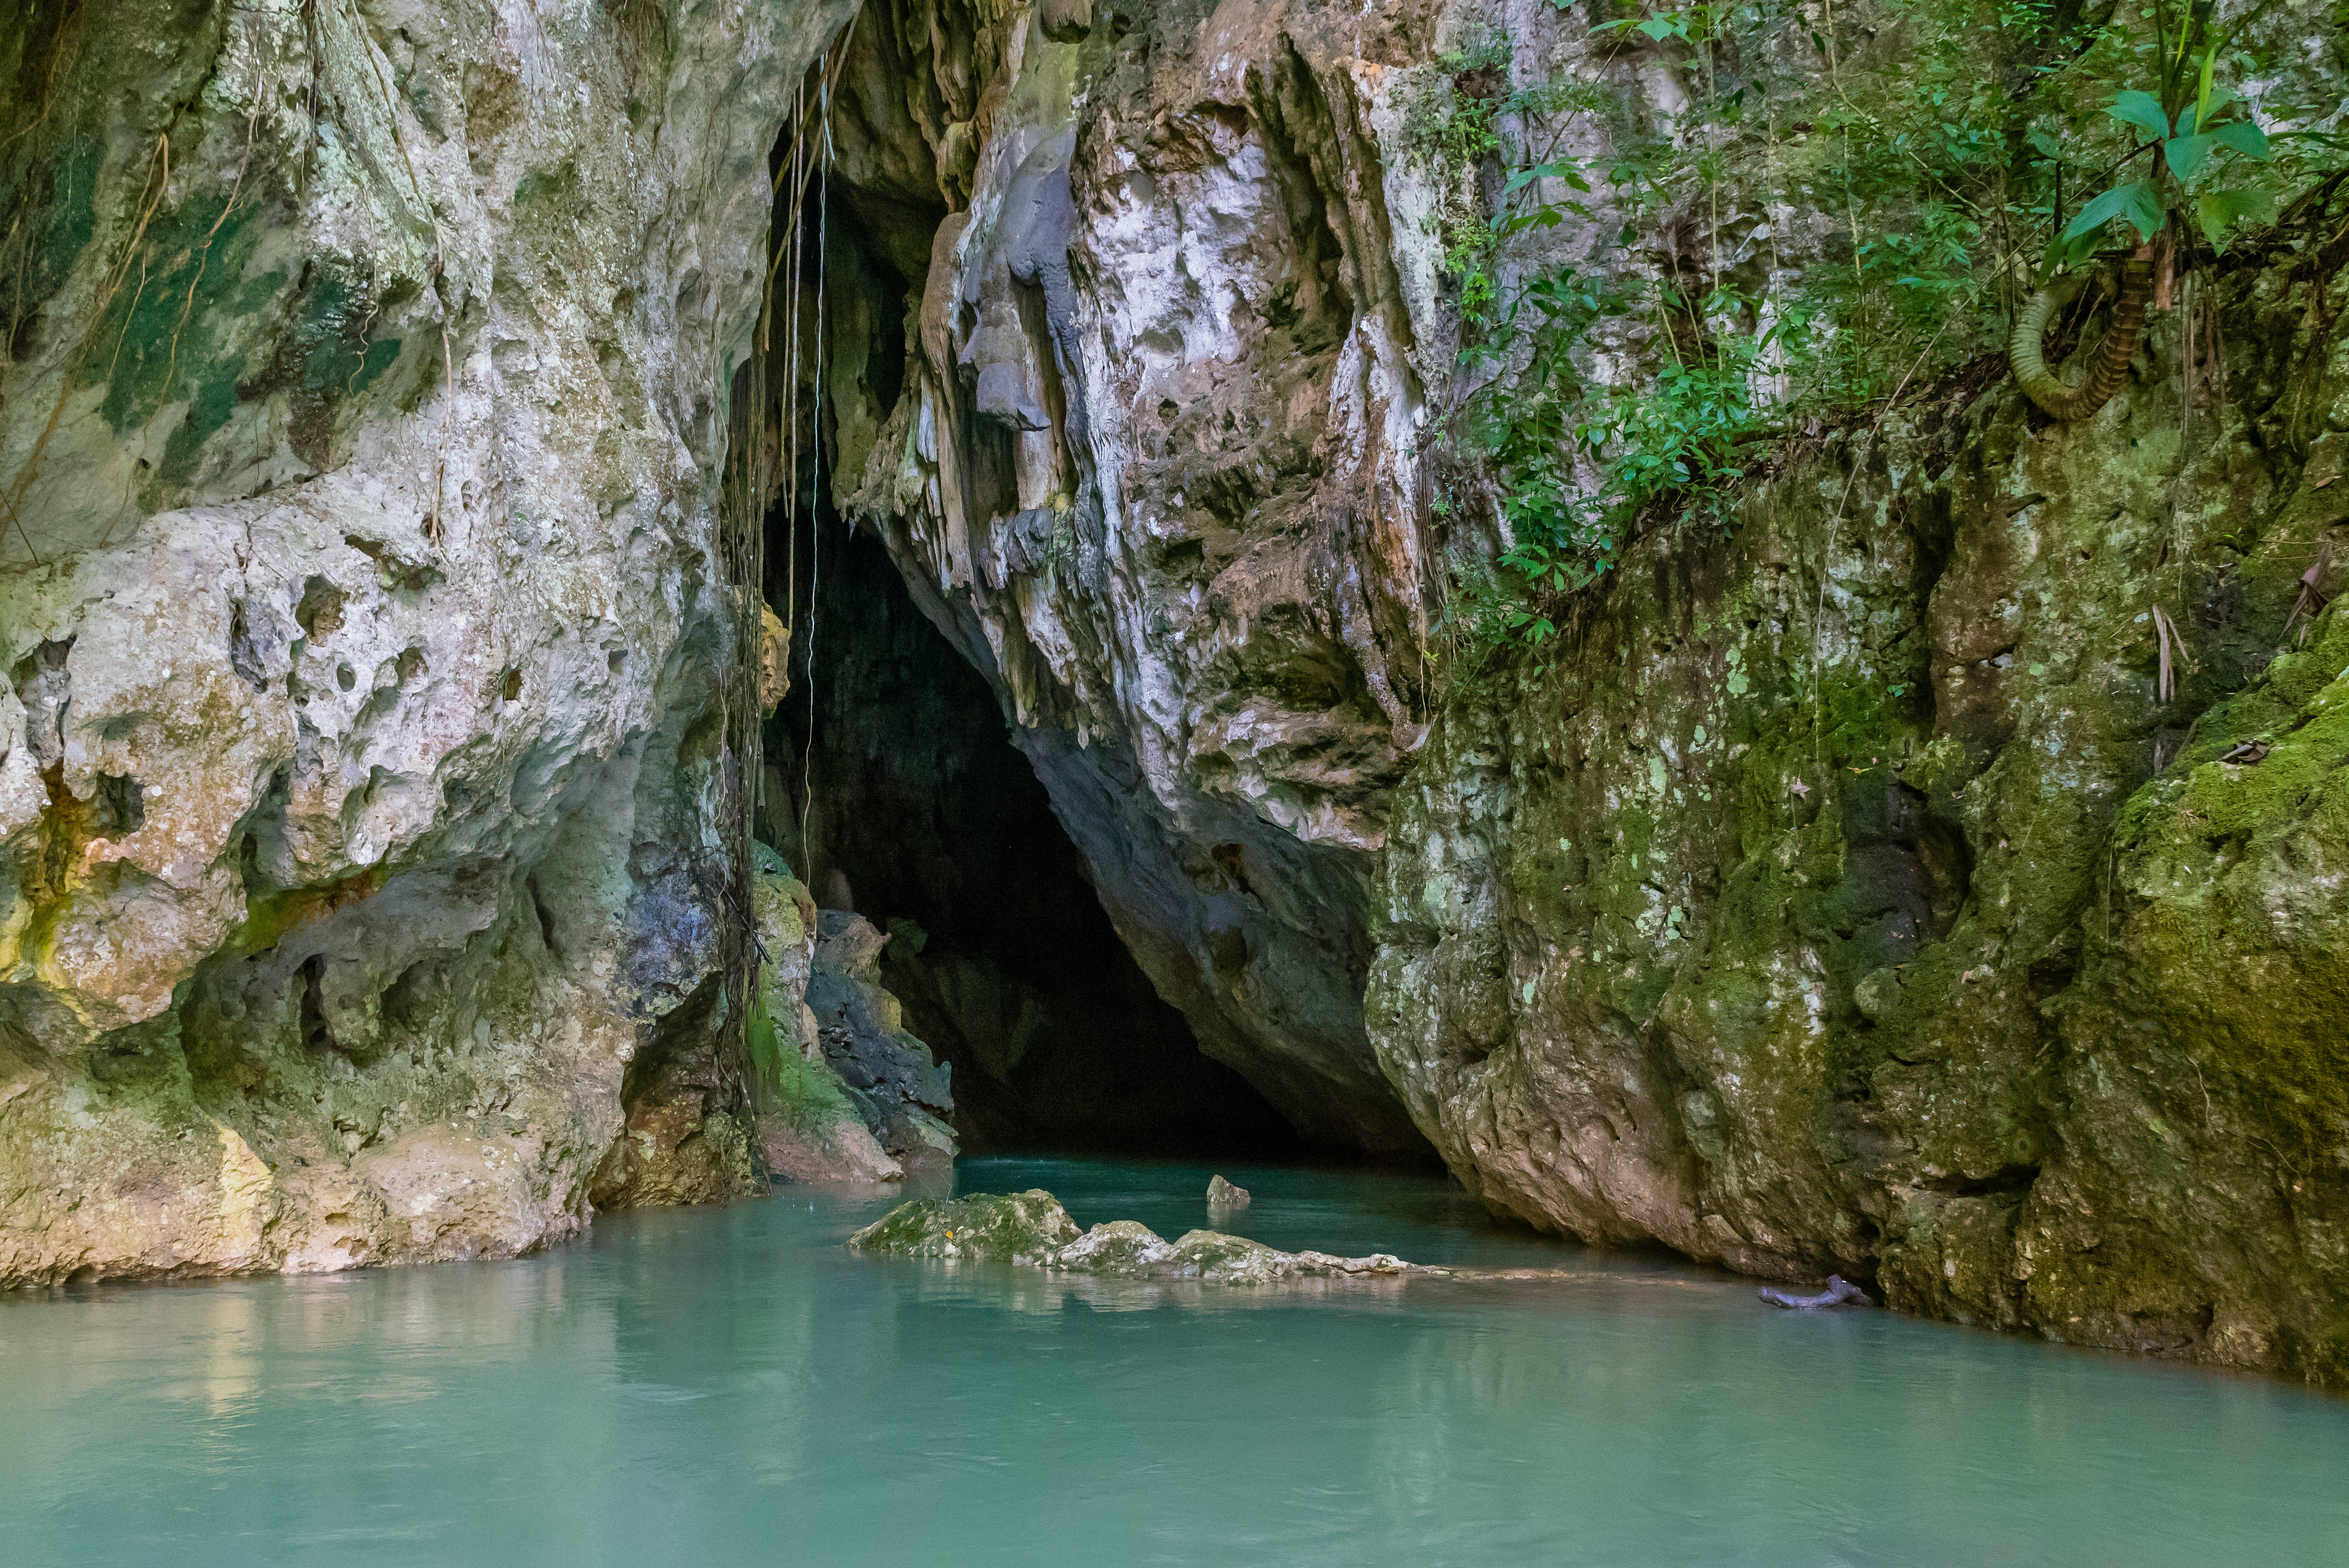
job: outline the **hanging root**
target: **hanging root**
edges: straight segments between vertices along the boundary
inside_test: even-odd
[[[2153,270],[2147,260],[2133,259],[2124,263],[2120,293],[2107,333],[2090,358],[2085,377],[2075,386],[2065,383],[2048,368],[2043,355],[2042,338],[2051,315],[2076,293],[2084,274],[2073,274],[2035,294],[2020,312],[2010,344],[2010,363],[2021,389],[2039,407],[2058,421],[2074,422],[2092,416],[2120,389],[2138,341],[2152,285]]]

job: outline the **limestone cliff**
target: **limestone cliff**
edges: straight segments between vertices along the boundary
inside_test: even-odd
[[[0,19],[0,141],[11,351],[0,373],[0,1283],[512,1253],[580,1229],[593,1172],[621,1128],[623,1073],[712,972],[724,880],[714,690],[732,645],[713,524],[730,380],[760,305],[771,146],[802,69],[847,16],[848,5],[212,4],[206,0],[12,0]]]
[[[2222,281],[2234,401],[2184,438],[2178,384],[2143,376],[2092,422],[2049,425],[2007,387],[1955,386],[1882,428],[1815,441],[1745,497],[1733,538],[1648,540],[1551,668],[1483,680],[1450,705],[1402,801],[1383,878],[1371,1032],[1416,1116],[1464,1182],[1497,1209],[1596,1242],[1651,1242],[1766,1276],[1863,1275],[1897,1307],[2067,1339],[2341,1378],[2349,1372],[2349,1134],[2338,995],[2345,933],[2328,686],[2349,667],[2331,616],[2302,645],[2290,620],[2304,575],[2349,517],[2337,480],[2349,443],[2349,387],[2337,348],[2349,254],[2314,250],[2241,260]],[[2163,700],[2155,606],[2187,628],[2194,661]]]
[[[2334,717],[2349,644],[2327,613],[2349,407],[2339,187],[2209,264],[2204,337],[2158,301],[2120,394],[2086,419],[2049,423],[1990,358],[1887,389],[1857,421],[1776,430],[1708,518],[1648,516],[1545,648],[1466,660],[1441,631],[1504,541],[1484,479],[1446,457],[1465,308],[1445,240],[1499,176],[1415,153],[1431,95],[1494,93],[1539,65],[1620,110],[1576,156],[1682,137],[1696,68],[1666,24],[1635,36],[1545,4],[947,0],[480,7],[19,4],[0,46],[0,155],[20,210],[0,448],[0,1279],[312,1266],[517,1250],[574,1231],[591,1202],[721,1198],[799,1159],[883,1171],[879,1149],[804,1150],[780,1130],[895,1123],[903,1154],[942,1094],[894,1010],[863,956],[839,960],[838,1017],[800,1016],[819,917],[798,912],[775,1001],[770,1139],[736,1121],[714,976],[730,885],[719,695],[748,648],[714,517],[771,232],[793,255],[777,426],[799,458],[780,607],[800,614],[798,557],[850,521],[881,541],[916,604],[984,680],[1126,947],[1202,1046],[1318,1142],[1392,1154],[1433,1149],[1494,1209],[1595,1243],[1651,1243],[1774,1277],[1844,1272],[1904,1309],[2087,1342],[2349,1380],[2349,1100]],[[1517,258],[1771,291],[1843,255],[1826,207],[1733,190],[1639,199],[1608,189]],[[769,157],[785,126],[816,174],[802,226],[773,222]],[[1890,20],[1855,55],[1762,60],[1787,80],[1902,68]],[[2313,5],[2271,16],[2304,77],[2349,77]],[[1616,322],[1576,372],[1618,381],[1666,326]],[[1438,57],[1495,25],[1520,49],[1469,71]],[[766,800],[773,837],[808,820]]]
[[[1428,618],[1490,537],[1437,522],[1431,471],[1421,427],[1449,394],[1456,307],[1439,289],[1433,243],[1457,195],[1413,162],[1410,108],[1469,23],[1502,23],[1671,135],[1694,67],[1660,46],[1609,44],[1541,6],[1351,11],[1235,0],[1064,17],[932,6],[871,10],[844,91],[837,176],[864,222],[829,363],[843,504],[883,536],[923,606],[991,683],[1127,941],[1204,1044],[1321,1137],[1401,1149],[1388,1096],[1495,1209],[1598,1243],[1651,1243],[1775,1277],[1854,1273],[1909,1311],[2339,1380],[2349,1367],[2349,1131],[2331,1001],[2343,979],[2321,743],[2327,634],[2287,626],[2305,572],[2329,562],[2344,403],[2337,213],[2233,253],[2213,276],[2216,352],[2158,315],[2122,395],[2090,420],[2051,427],[1988,359],[1909,395],[1878,422],[1783,442],[1715,528],[1653,527],[1543,655],[1427,680]],[[1772,285],[1828,263],[1836,225],[1728,197],[1640,212],[1601,191],[1534,264],[1603,257],[1618,223],[1668,275],[1733,265]],[[1897,29],[1868,27],[1857,68],[1897,71]],[[2163,654],[2157,609],[2192,645]]]

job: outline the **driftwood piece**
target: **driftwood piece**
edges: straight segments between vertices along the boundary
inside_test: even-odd
[[[1775,1287],[1763,1287],[1759,1293],[1760,1298],[1768,1304],[1784,1308],[1801,1310],[1814,1310],[1851,1305],[1869,1305],[1868,1297],[1861,1288],[1837,1275],[1830,1274],[1826,1289],[1817,1295],[1800,1295]]]

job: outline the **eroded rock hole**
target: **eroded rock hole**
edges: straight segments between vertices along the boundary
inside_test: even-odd
[[[329,1052],[337,1049],[337,1043],[328,1022],[323,1000],[323,984],[326,960],[322,954],[314,954],[303,962],[296,973],[299,985],[299,1027],[304,1048],[316,1052]]]
[[[70,636],[61,640],[45,640],[13,665],[11,682],[26,714],[26,733],[37,767],[44,771],[62,762],[66,717],[71,698],[71,676],[68,659],[75,640]]]
[[[542,891],[538,877],[534,873],[526,879],[525,887],[535,914],[543,943],[547,952],[560,961],[563,951],[557,940],[557,923]]]
[[[92,805],[93,823],[98,832],[109,837],[119,838],[142,830],[146,820],[146,793],[136,777],[100,774],[97,776]]]
[[[316,641],[329,636],[341,626],[346,598],[342,591],[325,577],[315,575],[306,580],[303,593],[295,607],[295,620],[306,640]]]

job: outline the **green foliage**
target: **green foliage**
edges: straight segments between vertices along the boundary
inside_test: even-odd
[[[1459,378],[1437,438],[1487,492],[1505,542],[1495,562],[1463,572],[1446,619],[1470,652],[1553,636],[1572,596],[1603,583],[1637,533],[1657,527],[1731,527],[1737,480],[1778,434],[1869,419],[1892,397],[2005,341],[2014,309],[2048,267],[2085,263],[2102,245],[2166,232],[2178,266],[2274,214],[2277,196],[2339,151],[2332,138],[2282,128],[2295,117],[2271,88],[2256,107],[2229,88],[2257,77],[2240,24],[2215,25],[2209,0],[2085,13],[2054,0],[1889,0],[1822,11],[1763,1],[1646,9],[1598,21],[1563,75],[1530,73],[1509,38],[1489,33],[1442,58],[1405,115],[1405,150],[1443,191],[1434,223],[1459,318]],[[1662,70],[1688,98],[1663,115],[1633,86]]]
[[[2242,222],[2273,220],[2273,193],[2260,187],[2217,186],[2211,181],[2230,172],[2234,160],[2267,163],[2273,151],[2269,139],[2231,88],[2217,83],[2217,70],[2230,40],[2257,8],[2225,31],[2217,30],[2214,15],[2188,4],[2179,18],[2175,45],[2162,44],[2144,80],[2157,91],[2133,86],[2116,91],[2104,112],[2143,139],[2122,160],[2123,172],[2149,154],[2151,166],[2147,175],[2118,183],[2088,201],[2049,245],[2047,268],[2074,265],[2124,226],[2149,244],[2171,222],[2190,221],[2214,250],[2222,248],[2226,232]],[[2167,14],[2158,8],[2152,14],[2157,41],[2169,37]]]
[[[1571,593],[1593,583],[1613,566],[1639,516],[1652,506],[1682,500],[1713,521],[1726,521],[1724,483],[1742,472],[1736,448],[1756,431],[1750,374],[1762,340],[1725,335],[1713,339],[1701,352],[1668,359],[1642,385],[1595,385],[1583,370],[1593,328],[1626,307],[1621,294],[1569,267],[1537,274],[1516,295],[1505,328],[1524,334],[1527,353],[1516,375],[1490,379],[1469,399],[1462,425],[1465,443],[1499,480],[1499,501],[1510,542],[1500,564],[1537,593]],[[1539,643],[1555,629],[1547,617],[1523,608],[1507,620],[1508,628]],[[1720,296],[1705,302],[1704,315],[1720,316],[1728,302]]]

